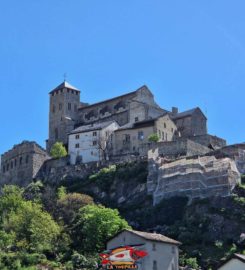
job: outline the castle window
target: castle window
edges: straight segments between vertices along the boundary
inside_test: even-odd
[[[5,173],[5,166],[3,166],[3,173]]]
[[[93,146],[97,145],[97,141],[93,141]]]
[[[75,143],[75,148],[79,148],[80,147],[78,142],[76,145]]]
[[[164,140],[164,132],[162,132],[162,140]]]
[[[71,90],[67,89],[67,93],[71,92],[69,91]]]
[[[17,165],[17,159],[15,159],[14,164],[15,168]]]
[[[171,128],[172,133],[175,131],[173,130],[175,129]]]
[[[7,164],[7,167],[6,169],[8,172],[9,168],[9,164]]]
[[[152,245],[152,250],[155,251],[156,251],[156,244],[154,242]]]
[[[55,113],[55,105],[53,105],[52,110],[53,113]]]
[[[55,128],[55,138],[57,141],[58,137],[58,128]]]
[[[166,142],[168,139],[167,133],[166,132]]]
[[[139,118],[137,117],[135,117],[135,122],[138,122],[139,120]]]
[[[26,161],[26,165],[27,164],[29,160],[29,156],[27,154],[25,161]]]
[[[138,134],[138,140],[144,140],[144,135],[143,131],[139,131]]]
[[[97,132],[95,130],[93,133],[93,136],[97,136]]]
[[[68,110],[71,110],[71,103],[68,103]]]
[[[80,135],[78,133],[76,136],[75,134],[75,139],[79,139]]]
[[[60,103],[59,106],[59,110],[62,110],[62,103]]]
[[[13,169],[13,161],[11,161],[11,169]]]
[[[77,106],[78,105],[74,104],[74,109],[75,113],[77,110]]]
[[[166,128],[166,123],[164,123],[164,128]]]
[[[19,165],[23,164],[22,163],[22,157],[20,157],[19,161]]]

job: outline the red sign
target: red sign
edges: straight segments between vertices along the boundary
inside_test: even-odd
[[[149,254],[145,251],[141,250],[137,250],[135,247],[131,246],[125,246],[123,247],[116,248],[110,251],[100,254],[100,258],[103,259],[101,263],[103,268],[108,269],[137,269],[138,267],[136,263],[135,262],[148,255]]]

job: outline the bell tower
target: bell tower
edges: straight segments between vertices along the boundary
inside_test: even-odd
[[[80,91],[76,88],[69,84],[69,83],[65,81],[59,85],[49,93],[50,98],[49,107],[49,136],[46,142],[46,148],[49,153],[53,144],[58,141],[63,143],[67,148],[68,140],[68,133],[74,129],[75,124],[77,120],[77,115],[78,115],[77,111],[80,105]]]

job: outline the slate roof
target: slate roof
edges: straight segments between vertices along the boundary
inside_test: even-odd
[[[179,113],[178,113],[175,115],[172,114],[172,119],[176,120],[182,118],[184,118],[190,116],[197,110],[198,110],[202,113],[205,118],[207,117],[203,114],[203,113],[199,107],[197,107],[192,109]]]
[[[79,91],[80,90],[76,88],[70,84],[66,81],[63,82],[55,88],[49,93],[52,93],[54,91],[65,88],[68,88],[73,90],[81,92]]]
[[[70,132],[69,134],[74,134],[87,132],[95,130],[100,130],[106,127],[115,122],[117,121],[107,121],[105,122],[97,123],[93,124],[85,125],[79,127]]]
[[[132,92],[127,93],[123,95],[119,96],[109,99],[95,103],[92,104],[88,106],[84,107],[81,107],[77,110],[80,110],[87,109],[91,107],[91,108],[95,106],[97,106],[101,104],[109,102],[115,100],[123,98],[129,96],[133,96],[140,90],[145,88],[149,90],[147,86],[145,85],[142,86],[136,90]]]
[[[221,268],[223,266],[228,262],[233,259],[237,259],[244,263],[245,265],[245,255],[240,254],[236,253],[235,252],[232,256],[227,259],[223,261],[220,261],[222,262],[218,265],[217,270]]]
[[[143,239],[153,241],[161,242],[170,244],[179,245],[182,243],[180,242],[165,236],[161,234],[153,233],[144,232],[140,231],[125,229],[117,234],[116,236],[125,231],[133,234],[143,238]],[[111,238],[112,240],[115,236]]]

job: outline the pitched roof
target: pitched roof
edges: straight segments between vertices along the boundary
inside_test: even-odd
[[[217,269],[219,269],[228,262],[233,259],[237,259],[244,263],[245,265],[245,255],[240,254],[236,253],[235,252],[232,256],[223,261],[220,261],[222,262],[218,265]]]
[[[115,122],[116,124],[116,121],[107,121],[105,122],[97,123],[86,125],[81,126],[75,129],[69,133],[69,135],[71,134],[75,134],[80,133],[87,132],[95,130],[100,130],[106,127]]]
[[[180,242],[165,236],[161,234],[153,233],[151,233],[139,231],[134,230],[124,229],[124,230],[118,233],[117,235],[125,231],[133,234],[143,238],[146,240],[161,242],[169,244],[179,245],[182,243]],[[112,240],[115,236],[111,238]]]
[[[70,84],[66,81],[63,82],[55,88],[49,93],[52,93],[54,91],[65,88],[67,88],[77,91],[78,91],[80,90],[76,88]]]
[[[79,109],[77,110],[81,110],[85,109],[102,104],[108,102],[119,99],[129,96],[134,95],[140,90],[145,88],[147,89],[149,88],[145,85],[142,86],[136,90],[132,92],[127,93],[120,96],[119,96],[109,99],[95,103],[92,104],[88,106],[84,107],[77,108]]]
[[[172,119],[176,120],[177,119],[184,118],[192,115],[195,111],[199,110],[203,115],[206,119],[206,117],[203,113],[199,107],[197,107],[192,109],[179,113],[178,113],[174,115],[172,113]]]

